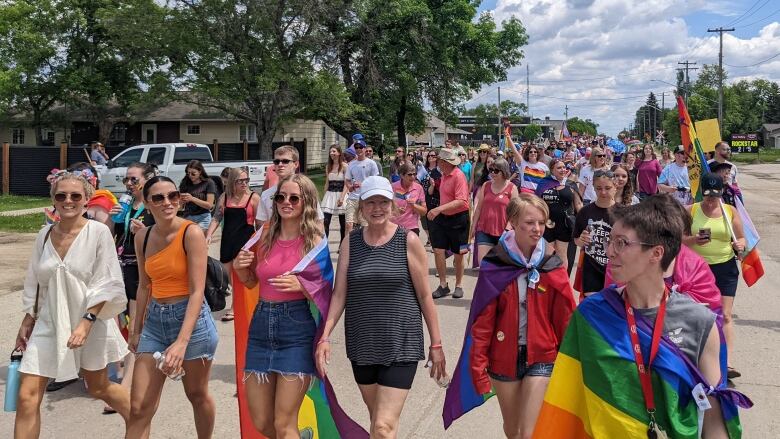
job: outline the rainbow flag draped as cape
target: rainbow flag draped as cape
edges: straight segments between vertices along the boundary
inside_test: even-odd
[[[611,287],[585,299],[574,312],[559,351],[534,433],[533,438],[647,438],[648,419],[626,322],[624,305],[616,290]],[[679,349],[664,335],[652,368],[653,389],[657,408],[655,416],[657,424],[672,438],[698,439],[698,411],[691,393],[694,387],[700,383],[709,388],[704,377]],[[731,439],[741,438],[741,431],[737,407],[749,408],[753,404],[746,396],[725,387],[725,378],[712,393],[720,400],[722,415]],[[653,328],[647,320],[637,313],[637,328],[643,352],[648,353]],[[721,368],[726,364],[721,356]]]
[[[678,96],[677,99],[681,138],[684,147],[689,161],[688,166],[689,179],[691,187],[691,192],[694,197],[696,202],[700,202],[702,198],[700,183],[701,176],[709,172],[709,167],[699,140],[682,96]]]
[[[348,417],[339,405],[334,391],[327,377],[316,377],[310,389],[305,396],[299,412],[298,427],[303,437],[314,439],[349,438],[369,438],[368,433],[358,424]],[[312,356],[322,333],[327,316],[332,292],[334,273],[329,251],[327,239],[323,238],[290,272],[295,274],[310,297],[310,309],[317,325],[317,330],[313,346]],[[243,392],[239,391],[239,398],[243,439],[261,437],[252,426],[251,419],[246,416],[247,424],[242,406],[246,406]],[[242,358],[246,350],[248,322],[243,337]],[[239,309],[234,306],[236,312],[235,321],[239,321]],[[243,377],[243,370],[237,370],[238,377]],[[238,345],[238,323],[236,323],[236,339]],[[246,305],[242,311],[246,312]]]
[[[478,407],[495,394],[492,392],[484,395],[478,393],[471,377],[470,354],[472,343],[471,329],[474,322],[488,304],[497,298],[508,285],[527,270],[523,267],[505,262],[509,257],[504,241],[509,236],[506,232],[500,239],[498,244],[483,258],[471,305],[469,317],[467,322],[462,351],[446,393],[442,415],[445,429],[449,427],[453,421],[472,409]],[[557,263],[550,258],[546,261],[552,264]],[[560,261],[556,256],[555,260],[559,265]],[[539,271],[544,271],[544,267],[540,267]],[[546,245],[542,238],[541,245]]]

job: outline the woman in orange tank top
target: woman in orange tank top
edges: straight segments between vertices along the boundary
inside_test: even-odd
[[[189,221],[177,217],[181,196],[174,182],[165,176],[158,176],[149,180],[143,187],[144,202],[154,216],[156,224],[139,232],[135,237],[139,270],[139,285],[137,295],[137,309],[145,312],[135,320],[133,335],[129,341],[129,349],[137,354],[131,392],[131,410],[126,432],[127,438],[149,438],[151,422],[159,402],[166,376],[182,376],[185,392],[193,407],[197,438],[210,438],[213,432],[215,417],[215,403],[207,391],[211,364],[218,342],[216,327],[204,298],[206,276],[207,246],[203,233]],[[159,368],[153,354],[158,352],[164,355]]]

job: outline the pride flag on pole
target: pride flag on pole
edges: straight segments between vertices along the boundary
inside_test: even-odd
[[[748,287],[754,285],[764,274],[764,268],[758,252],[757,245],[760,240],[760,237],[748,213],[739,197],[735,197],[736,209],[742,221],[743,228],[746,244],[744,254],[745,255],[741,262],[742,275],[744,280]]]
[[[701,175],[709,172],[709,168],[700,142],[696,134],[695,128],[693,124],[682,96],[678,96],[677,99],[681,138],[683,144],[688,158],[688,169],[691,193],[696,202],[700,202],[702,198],[700,186]]]
[[[315,377],[310,389],[305,396],[299,412],[298,427],[302,438],[313,439],[349,438],[366,439],[370,436],[362,427],[346,415],[339,405],[334,391],[327,377]],[[324,238],[290,271],[298,276],[300,282],[310,297],[310,309],[317,325],[317,330],[313,346],[312,356],[322,334],[327,317],[333,287],[334,273],[329,251],[327,239]],[[263,438],[253,426],[248,410],[243,385],[243,371],[249,326],[259,295],[257,289],[247,290],[234,275],[234,291],[241,289],[234,297],[234,306],[236,333],[236,360],[240,419],[241,423],[241,439]],[[251,238],[249,244],[254,245]]]

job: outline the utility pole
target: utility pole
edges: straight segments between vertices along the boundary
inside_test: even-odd
[[[732,32],[736,29],[732,28],[726,29],[722,27],[715,29],[708,29],[707,32],[718,32],[719,34],[720,47],[719,54],[719,89],[718,112],[718,116],[720,133],[722,134],[723,116],[723,32]]]
[[[665,93],[667,92],[662,92],[662,98],[661,117],[661,128],[663,128],[663,122],[665,118]],[[661,143],[662,147],[665,143],[665,139],[662,139]]]
[[[502,127],[501,118],[501,111],[500,104],[501,106],[500,85],[498,88],[498,101],[497,110],[498,118],[497,122],[498,136],[498,141],[497,146],[500,145]]]
[[[529,66],[530,65],[526,64],[527,69],[526,84],[526,101],[527,113],[529,117],[529,122],[532,122],[532,118],[530,110],[530,86],[529,79],[530,75],[529,70]]]
[[[678,65],[682,65],[686,66],[677,70],[685,70],[685,82],[684,86],[683,91],[684,100],[687,106],[690,87],[689,70],[698,70],[698,68],[689,67],[692,65],[696,65],[698,62],[690,62],[687,60],[683,62],[678,62]]]

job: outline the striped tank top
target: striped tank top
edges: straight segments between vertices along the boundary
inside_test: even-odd
[[[423,346],[424,342],[421,310],[408,268],[406,228],[398,227],[391,239],[385,244],[375,247],[370,246],[365,242],[362,229],[351,231],[349,239],[349,265],[347,273],[347,291],[345,309],[345,332],[347,357],[358,365],[389,365],[396,362],[412,362],[424,359]]]

